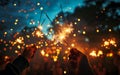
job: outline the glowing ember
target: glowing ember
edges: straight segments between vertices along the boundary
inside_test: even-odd
[[[59,27],[59,29],[53,37],[53,39],[57,42],[63,42],[66,38],[66,36],[67,38],[72,31],[73,31],[72,24],[68,25],[68,24],[64,25],[63,25]]]
[[[74,47],[76,45],[72,43],[71,46],[72,47]]]
[[[101,50],[98,51],[98,52],[94,50],[88,55],[90,55],[96,57],[100,57],[98,56],[103,55],[103,51]]]
[[[39,31],[37,31],[36,34],[38,37],[43,37],[43,34]]]
[[[107,42],[106,40],[104,43],[104,46],[108,46],[109,44],[108,40]]]
[[[110,39],[104,41],[104,45],[102,46],[106,46],[104,47],[108,48],[108,46],[112,45],[116,47],[117,47],[117,46],[116,42],[114,38]]]
[[[38,27],[41,31],[43,28],[40,24]]]
[[[103,51],[101,50],[99,50],[97,56],[103,55]]]
[[[53,61],[56,62],[58,58],[58,56],[53,56]]]
[[[66,72],[68,71],[64,71],[64,74],[68,73]]]
[[[113,53],[109,53],[105,56],[110,57],[114,56],[113,55]]]
[[[96,57],[97,56],[96,51],[92,51],[89,55]]]
[[[45,56],[45,51],[43,49],[41,52],[42,57],[43,56]]]
[[[24,38],[22,37],[20,37],[16,39],[16,42],[19,43],[23,43]]]

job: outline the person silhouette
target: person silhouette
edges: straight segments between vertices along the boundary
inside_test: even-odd
[[[72,48],[70,51],[70,53],[68,63],[68,75],[94,75],[94,74],[91,68],[86,55],[85,55],[81,52],[75,48]]]
[[[30,62],[33,57],[35,53],[37,48],[36,47],[35,45],[30,45],[24,49],[23,53],[16,58],[12,63],[8,63],[5,68],[5,69],[0,71],[0,75],[20,75],[24,69],[28,67]]]

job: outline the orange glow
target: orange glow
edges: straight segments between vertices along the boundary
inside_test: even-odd
[[[78,21],[80,21],[80,18],[78,18]]]
[[[83,34],[86,34],[85,30],[84,32],[83,30]]]
[[[46,57],[49,57],[49,54],[45,54]]]
[[[53,41],[54,40],[57,42],[63,42],[66,38],[66,36],[67,38],[72,31],[73,31],[72,24],[68,25],[67,24],[65,25],[59,26],[59,30],[57,32],[53,37]]]
[[[97,32],[99,32],[98,28],[96,31]]]
[[[19,44],[17,47],[19,50],[21,48]]]
[[[110,57],[114,56],[113,55],[113,53],[109,53],[105,56]]]
[[[96,51],[92,51],[89,55],[96,57],[97,56]]]
[[[110,44],[114,45],[116,43],[115,40],[110,40]]]
[[[103,55],[103,51],[99,50],[97,56]]]
[[[43,50],[41,50],[41,55],[44,56],[45,56],[45,51]]]
[[[5,61],[9,59],[10,57],[9,56],[5,56],[4,59]]]
[[[23,43],[24,38],[22,37],[20,37],[16,39],[16,42],[19,43]]]
[[[103,47],[104,46],[107,48],[109,48],[110,45],[113,45],[114,47],[118,47],[117,46],[116,42],[114,38],[110,39],[109,39],[105,41],[105,38],[104,41]]]
[[[59,34],[60,36],[59,35],[59,40],[61,40],[65,39],[65,35],[63,34]]]
[[[53,56],[53,61],[56,62],[58,58],[58,56]]]
[[[20,52],[17,50],[15,50],[15,53],[18,54]]]
[[[66,60],[66,57],[64,55],[63,60]]]
[[[40,31],[36,31],[36,35],[39,37],[43,37],[43,35]]]
[[[118,55],[120,56],[120,51],[118,51]]]
[[[74,37],[76,37],[76,34],[73,34]]]
[[[72,43],[71,46],[72,47],[74,47],[76,45]]]
[[[104,43],[104,46],[108,46],[109,44],[108,40],[107,42],[106,40]]]
[[[113,30],[109,29],[109,33],[110,32]]]
[[[40,24],[38,27],[41,31],[43,28]]]
[[[64,71],[64,74],[68,73],[66,72],[68,71]]]
[[[4,32],[4,35],[7,35],[7,32]]]
[[[68,51],[69,50],[72,48],[68,47]]]

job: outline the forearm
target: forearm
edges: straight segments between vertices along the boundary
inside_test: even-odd
[[[23,56],[19,56],[12,62],[14,63],[11,63],[7,64],[7,65],[4,71],[3,70],[4,74],[5,75],[19,75],[23,70],[29,66],[29,64],[27,60],[27,58],[26,60]]]

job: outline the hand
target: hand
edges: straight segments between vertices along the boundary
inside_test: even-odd
[[[77,48],[72,48],[70,51],[69,59],[69,63],[72,69],[73,68],[74,69],[78,67],[81,59],[81,52],[76,49]]]
[[[87,56],[78,50],[74,48],[70,50],[70,52],[69,59],[70,57],[69,61],[70,65],[69,71],[70,69],[70,73],[74,73],[71,75],[94,75],[94,74],[90,66],[88,61]]]
[[[26,47],[22,54],[22,56],[24,56],[28,61],[29,63],[31,61],[31,57],[32,59],[37,49],[35,45],[31,45],[33,46],[29,45],[28,47]]]

